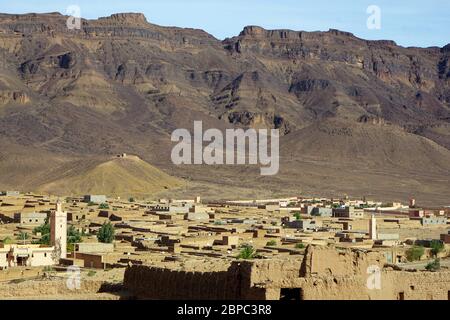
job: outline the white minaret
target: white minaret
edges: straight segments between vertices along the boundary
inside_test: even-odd
[[[62,212],[62,203],[58,201],[56,205],[56,211],[51,213],[50,221],[51,229],[51,245],[60,247],[60,258],[67,258],[67,212]]]
[[[376,219],[374,214],[372,214],[369,224],[369,235],[370,239],[375,240],[377,240],[377,228]]]

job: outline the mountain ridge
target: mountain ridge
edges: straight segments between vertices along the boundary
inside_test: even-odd
[[[256,189],[263,184],[271,184],[274,191],[304,170],[311,170],[309,158],[317,162],[311,169],[327,171],[336,166],[349,170],[343,177],[342,191],[359,193],[358,183],[364,183],[364,170],[360,180],[350,176],[349,165],[357,157],[379,190],[391,188],[375,181],[395,172],[406,187],[414,173],[419,182],[401,195],[404,199],[415,193],[425,199],[442,201],[448,189],[429,177],[450,172],[445,163],[450,160],[450,46],[424,48],[402,47],[389,40],[364,40],[344,31],[334,30],[312,32],[285,30],[269,30],[249,25],[238,35],[221,41],[201,29],[163,27],[149,23],[143,14],[121,13],[98,19],[82,20],[82,30],[68,30],[65,24],[67,16],[53,13],[22,15],[0,14],[0,139],[18,147],[37,148],[58,157],[83,157],[87,159],[123,153],[135,154],[169,174],[209,183],[220,183],[226,178],[230,185],[239,185],[238,176],[244,172],[248,175],[250,194],[252,184]],[[202,120],[205,128],[280,128],[283,169],[278,177],[263,179],[247,169],[234,167],[217,169],[172,166],[170,159],[171,146],[170,133],[177,128],[191,128],[195,120]],[[289,182],[286,193],[300,189],[318,192],[327,187],[327,176],[320,176],[319,183],[309,176],[303,181]],[[328,132],[355,132],[344,140],[341,135],[330,134],[324,135],[316,127],[327,126]],[[301,139],[311,142],[316,136],[318,149],[290,142]],[[415,174],[413,168],[416,161],[426,161],[440,165],[420,166]],[[402,156],[388,150],[395,147],[409,155]],[[384,163],[389,163],[389,173],[377,174],[385,171]],[[345,149],[348,154],[333,157]],[[359,139],[358,134],[365,134],[367,139]],[[340,186],[333,186],[335,192],[340,192]],[[284,142],[292,148],[283,148]]]

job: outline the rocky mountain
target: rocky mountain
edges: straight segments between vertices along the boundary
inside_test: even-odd
[[[1,153],[5,169],[19,171],[9,159],[26,150],[53,158],[88,159],[125,152],[137,155],[168,173],[192,181],[188,192],[211,192],[211,197],[302,192],[314,194],[387,196],[396,200],[414,196],[423,201],[449,204],[450,187],[450,44],[442,48],[404,48],[391,41],[368,41],[343,31],[309,32],[285,30],[267,30],[254,26],[245,27],[238,36],[221,41],[201,30],[157,26],[148,22],[142,14],[124,13],[94,20],[82,20],[81,30],[69,30],[66,25],[67,17],[57,13],[20,15],[0,14],[0,140],[11,152]],[[171,147],[170,134],[175,128],[192,128],[194,120],[202,120],[204,127],[225,128],[229,127],[278,128],[283,136],[280,143],[282,159],[280,174],[271,178],[259,176],[257,168],[243,167],[173,166],[170,160]],[[44,178],[50,168],[43,164],[33,168]],[[10,185],[2,173],[0,185]],[[34,184],[25,183],[20,187],[33,189]],[[215,185],[224,192],[215,195]]]

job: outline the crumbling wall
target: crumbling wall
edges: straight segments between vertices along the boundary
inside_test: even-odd
[[[297,258],[287,259],[256,260],[251,262],[245,262],[245,264],[249,265],[250,270],[250,280],[249,282],[250,286],[259,286],[268,283],[274,284],[279,287],[287,287],[285,288],[294,287],[298,283],[302,259]]]
[[[138,299],[190,299],[216,300],[239,299],[264,299],[264,289],[254,288],[250,287],[250,279],[251,265],[232,262],[228,267],[221,271],[210,272],[186,271],[172,270],[147,266],[131,266],[125,271],[124,282],[124,287],[134,295]]]
[[[405,300],[447,300],[450,289],[450,271],[435,272],[421,271],[423,272],[391,271],[381,271],[381,279],[379,288],[369,288],[367,285],[367,276],[358,275],[345,277],[335,277],[331,276],[304,278],[300,286],[303,291],[303,298],[306,300],[396,300],[401,298],[402,295]]]
[[[75,290],[68,289],[66,278],[57,278],[55,279],[49,279],[31,280],[16,282],[8,282],[0,283],[0,299],[19,298],[29,298],[51,296],[58,296],[63,297],[76,294],[79,295],[97,293],[102,286],[102,281],[84,280],[80,281],[80,287]]]
[[[363,251],[337,248],[333,246],[308,246],[302,264],[300,276],[305,277],[316,275],[350,276],[359,275],[365,275],[369,266],[375,266],[382,268],[386,260],[384,255],[380,252],[368,251],[367,252]]]
[[[384,267],[385,259],[382,252],[341,249],[333,247],[308,246],[303,259],[296,256],[291,258],[259,260],[235,261],[214,272],[190,272],[143,266],[133,266],[126,269],[124,283],[126,289],[140,299],[232,299],[273,300],[280,299],[281,289],[300,289],[299,299],[312,300],[330,299],[335,300],[410,299],[448,299],[450,288],[450,271],[430,272],[426,271],[418,272],[399,271]],[[372,277],[379,277],[379,285],[375,282],[367,282]]]

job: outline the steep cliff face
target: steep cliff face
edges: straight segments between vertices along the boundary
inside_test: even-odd
[[[443,163],[450,163],[450,84],[449,45],[442,48],[403,48],[390,41],[367,41],[343,31],[307,32],[284,30],[267,30],[254,26],[246,27],[238,36],[220,41],[202,30],[158,26],[148,22],[141,13],[121,13],[94,20],[82,20],[81,30],[69,30],[66,25],[68,17],[57,13],[20,15],[0,14],[0,136],[9,143],[37,147],[58,154],[104,155],[125,152],[137,154],[146,160],[170,170],[171,132],[177,128],[192,128],[193,120],[202,120],[205,127],[225,128],[231,127],[278,128],[286,141],[301,141],[321,123],[326,123],[331,132],[343,127],[366,126],[366,131],[381,131],[401,145],[402,141],[412,149],[425,143],[428,156],[411,154],[403,167],[413,167],[416,158],[439,164],[439,173],[448,169]],[[282,167],[299,172],[306,168],[290,164],[294,160],[314,158],[329,161],[334,147],[340,147],[343,142],[331,134],[325,141],[317,140],[314,154],[291,143],[281,158],[289,163]],[[370,160],[374,163],[393,162],[385,147],[374,146],[363,140],[362,153],[356,148],[342,158],[341,168],[357,155],[362,162]],[[224,176],[235,177],[237,173],[232,170]],[[362,143],[349,138],[350,146]],[[202,179],[209,179],[209,175],[199,171]],[[428,177],[430,168],[424,172]],[[399,130],[410,135],[399,134]]]
[[[401,48],[391,41],[366,41],[346,32],[331,29],[327,32],[302,32],[287,30],[267,30],[254,26],[245,27],[239,36],[221,42],[202,30],[162,27],[148,23],[143,14],[131,13],[116,14],[96,20],[82,20],[81,30],[69,30],[66,26],[67,17],[56,13],[50,14],[0,15],[1,44],[6,64],[31,88],[46,97],[54,98],[59,102],[69,102],[109,113],[124,112],[131,99],[118,91],[131,91],[153,107],[169,97],[177,108],[181,103],[176,96],[184,96],[184,105],[234,124],[276,126],[299,128],[316,120],[331,117],[347,118],[351,120],[381,118],[412,130],[425,126],[447,126],[449,117],[449,83],[448,48]],[[242,115],[247,113],[255,115],[250,119]]]
[[[405,48],[397,46],[394,41],[367,41],[356,37],[350,33],[333,30],[326,32],[299,32],[288,30],[268,30],[258,27],[246,27],[239,36],[224,41],[224,46],[232,55],[248,59],[251,57],[261,63],[274,74],[278,74],[287,84],[290,92],[296,96],[300,105],[310,110],[317,116],[333,117],[343,113],[352,118],[382,117],[387,120],[402,126],[406,124],[414,126],[421,124],[439,122],[444,126],[448,123],[449,108],[447,99],[448,89],[448,53],[446,48]]]

